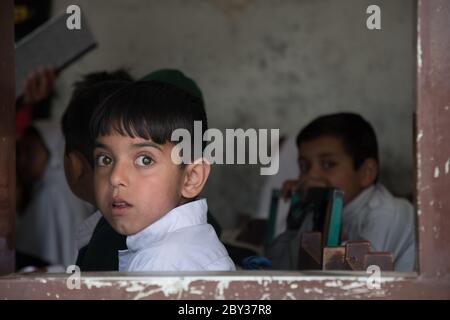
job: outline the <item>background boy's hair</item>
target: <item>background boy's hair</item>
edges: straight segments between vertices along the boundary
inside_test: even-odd
[[[358,170],[365,160],[369,158],[375,159],[379,165],[378,145],[376,135],[372,126],[364,118],[357,114],[353,113],[337,113],[318,117],[301,130],[296,139],[297,147],[301,144],[323,136],[332,136],[341,139],[345,151],[352,157],[354,168]]]
[[[67,108],[62,117],[62,130],[65,137],[66,145],[66,154],[74,151],[78,151],[93,165],[92,153],[93,143],[89,131],[89,122],[95,109],[110,95],[127,84],[133,81],[130,75],[124,70],[118,70],[113,72],[98,72],[87,74],[82,80],[75,83],[73,93]]]
[[[188,130],[191,136],[191,145],[194,146],[194,121],[201,121],[202,127],[202,137],[207,128],[207,117],[202,99],[195,95],[174,84],[155,80],[144,80],[135,82],[121,89],[109,97],[101,107],[95,113],[90,123],[91,133],[94,138],[104,135],[108,135],[115,131],[122,135],[127,135],[133,138],[138,137],[151,140],[158,144],[163,144],[167,142],[176,143],[171,141],[171,137],[174,130],[182,128]],[[205,147],[204,141],[201,148]]]

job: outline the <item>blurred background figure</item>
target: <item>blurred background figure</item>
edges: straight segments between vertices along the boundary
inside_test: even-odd
[[[31,190],[29,201],[24,207],[24,211],[18,222],[17,235],[17,270],[29,265],[37,266],[56,265],[66,266],[74,263],[76,256],[75,234],[76,228],[93,210],[92,206],[77,198],[71,191],[65,179],[63,163],[64,141],[59,124],[46,120],[39,120],[25,130],[18,144],[18,179],[24,188]]]

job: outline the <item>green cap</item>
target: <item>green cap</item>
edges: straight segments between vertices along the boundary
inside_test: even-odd
[[[203,96],[201,91],[197,84],[190,78],[184,75],[181,71],[174,69],[161,69],[150,73],[143,77],[140,81],[158,81],[164,83],[170,84],[190,94],[195,97],[199,98],[203,102]]]

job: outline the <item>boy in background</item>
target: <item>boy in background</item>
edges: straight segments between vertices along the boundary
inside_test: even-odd
[[[407,200],[394,197],[378,180],[379,165],[378,146],[375,133],[371,125],[359,115],[352,113],[338,113],[319,117],[302,129],[297,137],[298,159],[300,174],[297,180],[286,181],[283,186],[283,191],[285,198],[292,191],[303,193],[311,187],[332,187],[342,190],[344,194],[343,227],[344,240],[365,240],[370,241],[373,251],[387,251],[392,253],[394,257],[395,271],[413,271],[415,266],[415,224],[413,207]],[[290,260],[284,252],[291,250],[280,250],[280,240],[278,244],[274,243],[268,251],[268,256],[274,260],[275,264],[282,268],[296,268],[291,261],[297,261],[295,256]],[[307,217],[297,234],[312,227],[312,217]],[[298,241],[294,240],[289,245],[298,245]]]

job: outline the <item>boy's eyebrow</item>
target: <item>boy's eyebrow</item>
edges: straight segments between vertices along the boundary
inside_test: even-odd
[[[331,152],[325,152],[320,154],[319,153],[319,157],[323,158],[326,157],[331,157],[335,156],[335,153]]]
[[[108,146],[99,142],[96,141],[94,145],[94,148],[100,148],[107,149],[109,150]]]
[[[152,142],[143,142],[141,143],[135,143],[131,145],[132,148],[151,147],[153,147],[161,151],[162,151],[161,147],[157,144]],[[94,145],[94,148],[100,148],[107,149],[109,150],[110,148],[106,145],[102,143],[96,141]]]
[[[162,151],[161,147],[157,144],[152,142],[142,142],[140,143],[131,144],[133,145],[130,147],[136,148],[147,147],[151,147],[156,148],[161,151]]]

